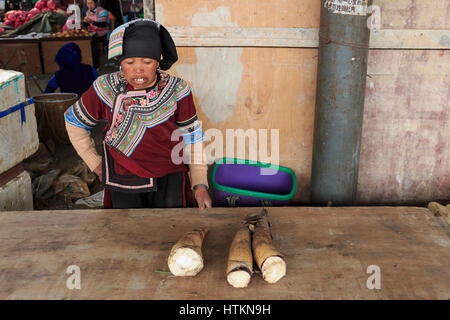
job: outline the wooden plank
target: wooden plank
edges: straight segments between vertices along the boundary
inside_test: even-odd
[[[168,28],[177,46],[185,46],[200,47],[204,46],[229,47],[293,47],[318,48],[318,29],[296,28],[251,28],[229,27],[209,27],[173,26]]]
[[[178,49],[180,60],[171,68],[170,72],[180,76],[191,85],[198,114],[203,123],[204,130],[219,131],[222,136],[223,146],[217,147],[222,155],[215,154],[215,159],[227,155],[227,150],[234,151],[232,157],[239,158],[236,141],[233,149],[226,139],[227,131],[232,129],[253,130],[258,138],[258,151],[267,151],[267,155],[278,161],[280,165],[293,169],[297,176],[298,187],[293,202],[309,202],[309,191],[312,151],[315,93],[316,87],[317,49],[279,48],[199,48],[183,47]],[[271,163],[262,157],[249,154],[250,141],[247,141],[243,156],[247,159]],[[266,128],[268,145],[266,150],[260,142],[264,135],[258,131]],[[271,141],[271,133],[278,129],[278,140]],[[204,143],[207,147],[214,147],[214,141]]]
[[[238,30],[253,30],[253,36],[258,36],[260,28],[266,28],[268,33],[278,28],[318,28],[319,2],[311,0],[304,1],[290,0],[284,1],[282,6],[271,0],[225,1],[187,1],[155,0],[156,19],[162,23],[172,32],[172,27],[182,26],[187,28],[177,28],[176,32],[185,32],[187,46],[179,47],[179,62],[170,70],[184,79],[192,86],[197,109],[205,129],[218,130],[224,139],[228,129],[256,130],[265,129],[268,133],[268,155],[278,152],[279,164],[293,169],[297,176],[298,187],[293,202],[308,202],[312,151],[312,130],[314,114],[315,84],[317,65],[317,49],[280,48],[272,47],[227,47],[220,44],[218,47],[191,47],[188,32],[198,30],[207,39],[209,35],[221,36],[221,43],[226,42],[228,35],[243,43],[250,33],[238,35]],[[271,130],[279,130],[279,144],[273,144],[270,138]],[[232,149],[229,143],[224,140],[222,155],[217,157],[225,156],[227,150]],[[247,145],[244,158],[256,160],[250,153]],[[258,157],[259,161],[277,163],[272,161]],[[236,150],[233,157],[239,157]],[[175,41],[178,46],[177,37],[175,33]],[[267,41],[279,41],[275,38]],[[224,38],[223,33],[229,31]],[[298,77],[300,71],[303,77]]]
[[[176,44],[180,46],[257,47],[283,47],[318,48],[318,34],[320,18],[320,2],[311,0],[301,2],[293,0],[284,1],[282,5],[274,1],[268,0],[258,1],[254,0],[240,1],[227,0],[223,1],[156,0],[155,12],[157,20],[164,24],[172,35]],[[380,7],[380,30],[371,32],[371,49],[450,49],[450,23],[445,14],[450,8],[450,4],[444,0],[435,0],[417,4],[411,0],[404,0],[398,1],[394,4],[387,0],[374,1],[374,5]],[[404,15],[410,16],[407,20]]]
[[[59,68],[54,60],[59,49],[65,44],[69,42],[73,42],[80,46],[81,51],[82,55],[82,63],[92,65],[92,57],[91,38],[80,40],[73,38],[66,40],[62,40],[50,39],[42,40],[41,45],[43,57],[43,68],[45,74],[52,74],[59,70]]]
[[[31,75],[42,74],[42,68],[40,58],[39,43],[35,41],[16,42],[7,40],[0,40],[0,69],[5,69],[19,71],[27,75]]]
[[[264,0],[155,0],[155,12],[156,20],[160,22],[165,26],[193,26],[216,27],[228,27],[232,26],[246,28],[318,28],[320,25],[320,1],[314,0],[285,0],[281,1]]]
[[[185,26],[172,26],[168,28],[177,46],[196,47],[279,47],[306,48],[318,48],[319,44],[319,29],[315,28],[251,28],[229,27],[207,27]],[[370,48],[375,49],[450,49],[450,30],[421,30],[383,29],[378,31],[372,31],[371,35]]]
[[[450,49],[450,29],[440,30],[435,30],[413,29],[408,30],[396,29],[381,29],[380,31],[371,31],[370,48],[373,49]]]
[[[156,19],[166,26],[231,26],[223,22],[223,18],[230,17],[235,26],[257,28],[318,28],[320,24],[320,7],[321,1],[315,0],[285,0],[281,2],[269,0],[154,0]],[[379,8],[381,29],[419,29],[446,30],[450,29],[450,20],[447,15],[450,10],[450,2],[446,0],[430,0],[426,1],[406,0],[373,0],[373,6]],[[206,16],[203,14],[216,12],[217,19],[198,19]]]
[[[258,208],[215,208],[202,213],[197,209],[94,210],[22,212],[0,212],[0,270],[0,299],[240,299],[262,300],[267,299],[450,299],[450,293],[450,231],[443,221],[424,208],[404,207],[381,207],[323,208],[292,207],[269,209],[275,243],[286,257],[288,274],[276,284],[268,285],[257,273],[246,290],[238,290],[227,284],[225,276],[227,253],[238,224],[248,214]],[[210,226],[210,231],[205,240],[204,247],[205,268],[195,277],[182,278],[155,272],[155,270],[168,270],[167,259],[171,247],[182,234],[198,226]],[[79,265],[81,273],[81,290],[67,290],[66,283],[69,276],[66,271],[70,265]],[[368,278],[367,268],[375,264],[381,268],[381,290],[370,290],[365,286]]]

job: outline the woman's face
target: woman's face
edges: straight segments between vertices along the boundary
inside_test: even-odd
[[[86,3],[87,6],[89,10],[92,10],[96,8],[96,4],[95,1],[91,0],[87,0]]]
[[[156,60],[151,58],[146,58],[134,57],[132,58],[126,58],[121,62],[122,72],[126,80],[132,85],[134,89],[141,89],[149,87],[153,85],[156,79],[156,70],[160,64]]]

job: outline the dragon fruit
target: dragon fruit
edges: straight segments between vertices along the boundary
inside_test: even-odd
[[[36,3],[34,7],[42,11],[43,11],[43,9],[47,7],[47,1],[45,0],[40,0],[37,2]]]
[[[39,12],[40,14],[40,9],[36,8],[34,8],[30,10],[29,13],[33,15],[33,16],[38,14]]]
[[[47,3],[47,8],[51,9],[52,10],[56,10],[56,6],[57,6],[56,2],[52,0],[49,0]]]
[[[21,12],[19,15],[18,19],[21,21],[25,21],[27,17],[27,12]]]
[[[10,21],[15,21],[16,19],[16,17],[15,12],[17,11],[10,11],[6,13],[5,18]]]

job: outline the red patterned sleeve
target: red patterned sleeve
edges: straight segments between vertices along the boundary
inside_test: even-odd
[[[91,117],[97,121],[101,120],[106,118],[106,110],[110,108],[100,99],[92,85],[82,96],[81,101],[86,111]]]
[[[82,96],[78,101],[67,110],[65,114],[65,118],[68,123],[80,128],[91,130],[95,126],[96,126],[101,119],[106,119],[106,113],[109,108],[98,96],[92,85]]]
[[[175,113],[175,118],[176,124],[180,127],[188,126],[196,121],[197,117],[195,105],[193,99],[192,93],[190,88],[182,79],[178,85],[177,96],[177,110]]]

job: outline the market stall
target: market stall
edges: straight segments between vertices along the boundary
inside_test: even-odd
[[[84,63],[92,65],[92,51],[91,46],[93,34],[88,35],[60,37],[12,38],[0,38],[0,68],[5,69],[16,70],[22,72],[26,75],[47,74],[51,74],[57,71],[58,67],[54,60],[57,52],[63,45],[69,42],[74,42],[80,46],[83,58],[82,63]]]
[[[23,73],[27,76],[43,73],[40,50],[40,39],[6,38],[0,38],[0,69],[6,69],[19,71]]]
[[[53,2],[49,1],[45,2],[39,1],[34,8],[28,11],[16,10],[7,11],[3,23],[3,32],[0,32],[0,68],[22,71],[25,75],[46,74],[51,74],[59,69],[54,61],[56,54],[60,47],[69,42],[74,42],[78,44],[82,51],[83,63],[92,64],[92,54],[91,43],[95,33],[88,32],[87,30],[68,30],[62,31],[64,25],[68,19],[68,15],[63,11],[53,8]]]
[[[67,35],[61,34],[61,36],[50,36],[41,39],[41,49],[43,61],[43,72],[46,74],[52,74],[58,70],[59,68],[54,60],[56,55],[58,51],[61,47],[69,42],[74,42],[80,47],[82,55],[82,63],[92,65],[92,44],[93,34],[89,33],[81,33],[77,36],[72,35],[69,33],[65,34]]]

